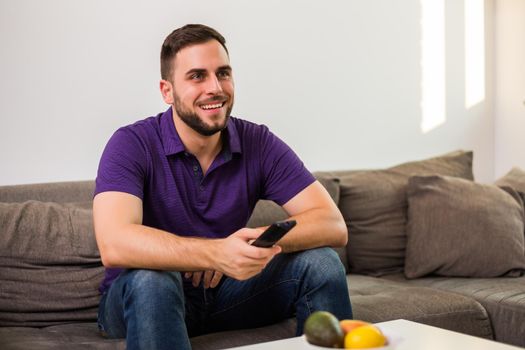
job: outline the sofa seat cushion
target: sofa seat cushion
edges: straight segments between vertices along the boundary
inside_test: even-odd
[[[40,328],[30,327],[4,327],[0,328],[0,348],[6,350],[22,350],[29,349],[33,350],[48,349],[60,350],[79,349],[118,350],[125,350],[125,341],[120,339],[105,339],[98,330],[96,322],[88,323],[73,323]]]
[[[437,289],[433,289],[408,283],[393,281],[387,279],[354,274],[349,274],[347,278],[352,305],[355,318],[374,323],[397,319],[405,319],[454,331],[490,339],[493,339],[491,323],[485,309],[474,299],[457,294]]]
[[[193,350],[209,350],[222,349],[259,343],[294,337],[296,330],[296,322],[295,318],[290,318],[279,323],[264,327],[249,329],[229,331],[208,334],[195,337],[190,339]]]
[[[99,350],[125,350],[125,339],[106,339],[100,335],[96,322],[58,325],[41,328],[25,327],[0,327],[0,349],[5,350],[45,350],[49,349],[60,350],[82,349]],[[260,328],[214,333],[191,338],[191,342],[193,350],[201,350],[220,349],[282,339],[295,336],[296,323],[294,319],[288,319],[277,324]]]
[[[517,278],[508,277],[490,278],[464,278],[442,277],[428,277],[412,280],[406,280],[402,274],[398,274],[391,276],[384,276],[394,281],[406,283],[412,286],[424,287],[428,287],[445,291],[452,292],[472,298],[479,302],[486,310],[491,321],[495,340],[523,347],[525,347],[525,309],[525,276]]]

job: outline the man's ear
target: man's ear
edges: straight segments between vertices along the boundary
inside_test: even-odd
[[[159,85],[160,89],[163,99],[167,104],[171,105],[174,103],[173,94],[173,84],[167,80],[161,79]]]

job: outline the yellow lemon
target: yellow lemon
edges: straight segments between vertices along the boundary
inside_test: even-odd
[[[378,328],[372,325],[364,325],[356,328],[352,330],[345,335],[344,343],[345,349],[366,348],[380,347],[386,345],[387,341],[386,337],[382,333]]]

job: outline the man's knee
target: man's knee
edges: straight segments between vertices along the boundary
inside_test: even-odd
[[[346,282],[345,271],[344,267],[337,253],[333,249],[326,247],[302,251],[298,257],[301,264],[309,277],[315,279],[318,283],[327,282],[329,283]]]
[[[183,297],[183,292],[182,279],[180,273],[174,272],[151,270],[138,269],[126,271],[129,275],[127,279],[126,292],[132,294],[136,297],[152,298],[154,300],[158,300],[168,296],[172,298],[175,296]]]

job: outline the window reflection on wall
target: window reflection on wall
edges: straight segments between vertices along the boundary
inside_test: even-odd
[[[422,37],[421,42],[422,96],[421,106],[422,116],[421,129],[423,133],[427,133],[446,121],[445,69],[445,5],[444,0],[421,0],[421,29]]]
[[[477,104],[485,99],[485,21],[484,0],[464,0],[465,26],[465,108],[468,109]]]

